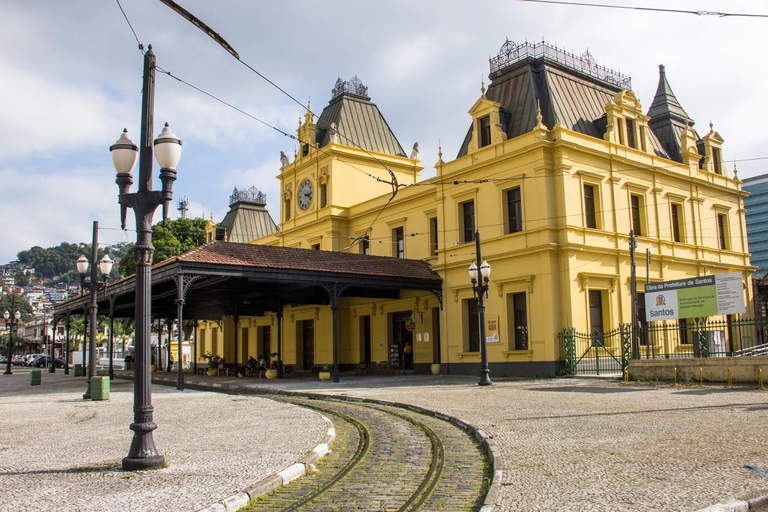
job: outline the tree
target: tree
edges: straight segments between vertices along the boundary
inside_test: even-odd
[[[155,248],[152,264],[157,263],[174,256],[181,254],[205,243],[205,228],[207,221],[201,218],[192,219],[180,218],[174,220],[170,220],[166,223],[161,222],[153,226],[153,244]],[[120,262],[120,273],[124,276],[135,274],[135,260],[132,245]]]
[[[33,308],[26,299],[17,294],[15,298],[15,307],[21,314],[21,321],[25,322],[34,318]],[[0,315],[7,310],[12,315],[14,311],[11,311],[13,303],[13,298],[11,294],[4,294],[0,296]]]

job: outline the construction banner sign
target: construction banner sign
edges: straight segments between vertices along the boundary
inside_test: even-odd
[[[646,321],[653,321],[684,318],[705,317],[712,316],[745,313],[745,305],[742,281],[742,274],[738,272],[722,274],[649,284],[645,284],[645,299]]]

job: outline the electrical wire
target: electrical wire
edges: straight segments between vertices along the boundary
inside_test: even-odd
[[[136,40],[138,45],[138,49],[143,53],[143,49],[144,49],[143,45],[139,39],[139,38],[122,6],[119,0],[116,0],[117,4],[121,11],[128,25]]]
[[[692,14],[698,16],[736,17],[768,18],[768,14],[738,13],[732,13],[712,11],[701,11],[677,9],[671,9],[648,7],[625,6],[610,4],[600,4],[581,2],[577,2],[558,0],[517,0],[525,2],[574,6],[604,8],[645,11],[684,14]]]

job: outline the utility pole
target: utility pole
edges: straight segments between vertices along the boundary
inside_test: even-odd
[[[636,255],[635,253],[637,245],[634,233],[634,230],[631,230],[629,236],[630,249],[631,267],[631,311],[632,333],[632,359],[639,359],[639,346],[638,333],[639,335],[637,312],[637,290],[636,267]]]

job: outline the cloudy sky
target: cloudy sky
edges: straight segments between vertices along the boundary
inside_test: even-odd
[[[469,123],[467,111],[479,97],[481,79],[488,77],[488,58],[495,55],[507,38],[516,42],[545,40],[578,55],[588,49],[598,63],[631,76],[633,87],[647,111],[658,83],[658,65],[664,63],[674,92],[703,135],[710,120],[725,140],[724,159],[737,161],[740,178],[768,173],[766,134],[756,126],[765,124],[768,72],[762,56],[768,32],[768,18],[702,16],[557,5],[508,0],[465,2],[449,0],[325,1],[176,0],[226,39],[246,62],[317,113],[328,103],[336,78],[360,77],[405,149],[420,141],[422,165],[432,171],[440,140],[445,160],[454,159]],[[14,259],[18,251],[37,245],[48,247],[64,242],[90,241],[92,221],[99,220],[101,245],[136,240],[131,218],[128,231],[120,231],[116,184],[108,149],[126,127],[135,141],[139,138],[142,58],[133,35],[115,0],[4,0],[0,29],[0,264]],[[272,215],[279,223],[279,152],[294,153],[295,141],[167,76],[159,75],[156,88],[155,137],[166,120],[184,143],[173,195],[190,198],[190,215],[222,220],[233,188],[257,187],[266,193]],[[204,34],[158,0],[120,0],[141,43],[152,44],[161,68],[284,131],[293,133],[303,112],[298,104],[246,68]],[[616,5],[738,13],[768,14],[766,0],[612,0]]]

